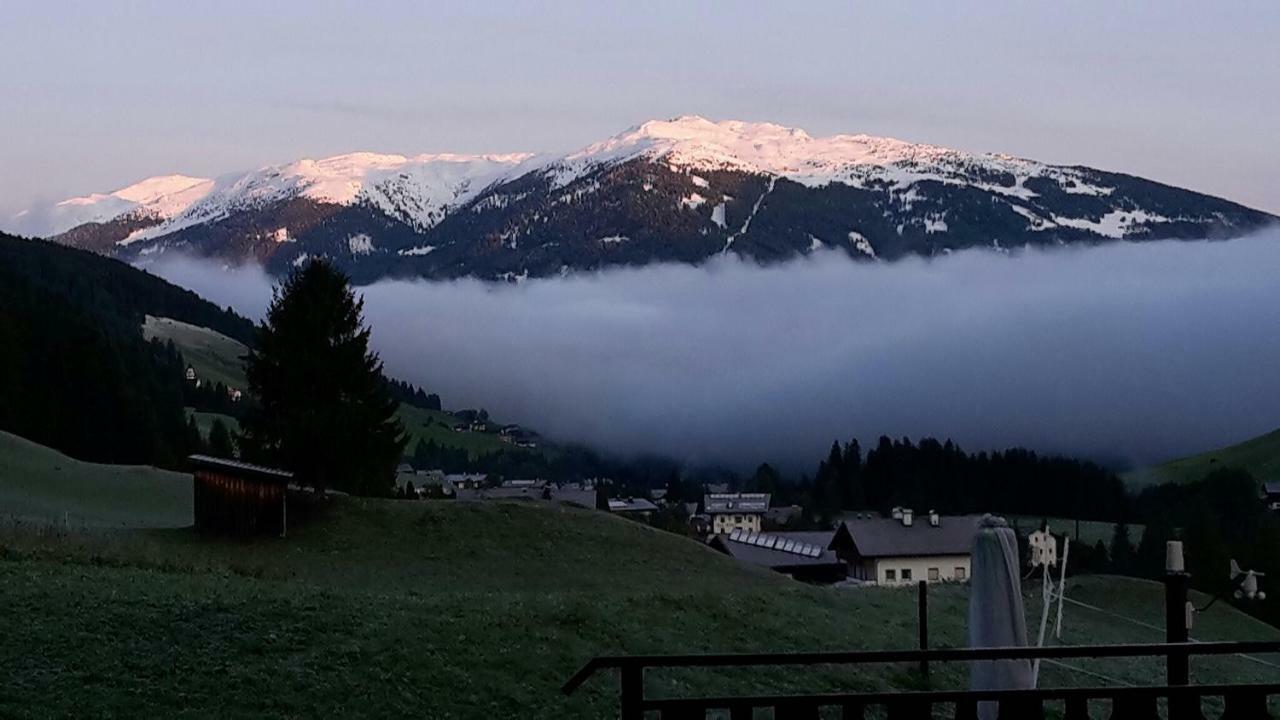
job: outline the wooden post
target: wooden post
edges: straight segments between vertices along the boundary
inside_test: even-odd
[[[643,720],[643,712],[641,705],[643,694],[643,667],[628,665],[621,668],[620,699],[621,720]]]
[[[919,634],[918,638],[920,650],[929,650],[928,627],[928,585],[926,580],[920,580],[918,584],[918,628]],[[928,660],[923,658],[920,662],[920,673],[924,683],[928,686],[930,673]]]
[[[1188,641],[1187,614],[1187,604],[1189,575],[1183,572],[1170,572],[1165,575],[1166,609],[1166,643],[1184,643]],[[1167,684],[1172,686],[1189,684],[1189,660],[1186,652],[1170,652],[1167,658]]]

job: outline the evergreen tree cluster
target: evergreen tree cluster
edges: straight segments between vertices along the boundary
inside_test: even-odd
[[[249,395],[244,395],[240,401],[233,401],[230,395],[228,387],[222,382],[211,382],[205,381],[197,385],[191,382],[185,382],[183,388],[183,401],[185,406],[201,412],[215,413],[241,419],[244,415],[250,403]]]
[[[214,328],[233,337],[247,337],[250,323],[160,279],[122,263],[79,250],[0,234],[0,428],[88,461],[148,464],[176,468],[193,448],[183,411],[183,362],[174,347],[144,340],[141,330],[145,315],[162,316]]]
[[[421,388],[404,381],[388,378],[389,391],[392,397],[399,403],[423,409],[438,411],[442,410],[440,395],[433,393],[428,394]]]
[[[834,443],[827,457],[820,463],[811,489],[811,509],[818,518],[830,517],[842,510],[870,510],[884,512],[897,505],[952,514],[994,512],[1117,521],[1124,517],[1128,500],[1123,483],[1117,475],[1095,464],[1070,458],[1043,456],[1021,447],[1000,452],[968,454],[953,442],[926,438],[914,444],[908,437],[897,441],[884,436],[863,458],[856,439],[843,446]]]

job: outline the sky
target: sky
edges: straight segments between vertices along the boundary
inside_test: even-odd
[[[1280,3],[1159,1],[1043,3],[997,0],[974,3],[900,2],[511,2],[456,3],[398,2],[82,2],[6,0],[0,7],[0,208],[5,216],[36,203],[122,187],[145,177],[178,172],[206,176],[358,150],[405,153],[572,150],[647,120],[695,113],[715,119],[764,120],[805,128],[812,134],[859,132],[1128,172],[1280,212]]]
[[[520,422],[551,436],[626,455],[656,452],[695,464],[729,464],[746,471],[765,461],[808,473],[834,440],[857,437],[865,448],[881,435],[952,438],[971,451],[1022,446],[1135,467],[1227,445],[1275,429],[1280,418],[1280,282],[1280,227],[1230,241],[1128,243],[1003,254],[971,249],[940,260],[910,259],[888,264],[857,263],[835,250],[766,268],[730,255],[702,266],[652,265],[507,285],[468,280],[441,282],[386,281],[360,288],[374,346],[391,374],[440,394],[446,408],[483,407],[504,422]],[[255,265],[227,271],[220,263],[165,255],[148,269],[253,317],[262,317],[274,282]]]

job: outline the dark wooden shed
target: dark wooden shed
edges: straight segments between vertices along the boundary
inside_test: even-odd
[[[187,458],[192,467],[194,477],[193,497],[195,526],[198,531],[215,534],[256,535],[274,534],[283,537],[286,531],[287,519],[286,497],[288,485],[293,476],[290,472],[211,456],[193,455]]]

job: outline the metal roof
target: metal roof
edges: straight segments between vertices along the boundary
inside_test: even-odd
[[[888,518],[847,519],[842,522],[852,538],[858,554],[864,557],[890,557],[956,555],[969,555],[974,537],[982,517],[978,515],[940,517],[939,527],[930,526],[927,516],[917,516],[911,526],[904,526],[900,520]]]
[[[727,535],[718,535],[713,538],[713,543],[736,559],[771,568],[782,568],[802,566],[839,565],[843,562],[831,551],[820,545],[803,541],[784,533],[759,533],[740,530],[735,530]]]
[[[293,473],[284,470],[251,464],[236,460],[203,455],[191,455],[187,459],[190,464],[199,467],[222,471],[238,475],[255,477],[259,479],[280,482],[286,482],[294,477]]]
[[[616,498],[608,500],[610,512],[652,512],[657,510],[657,506],[653,503],[646,499],[640,498]]]

